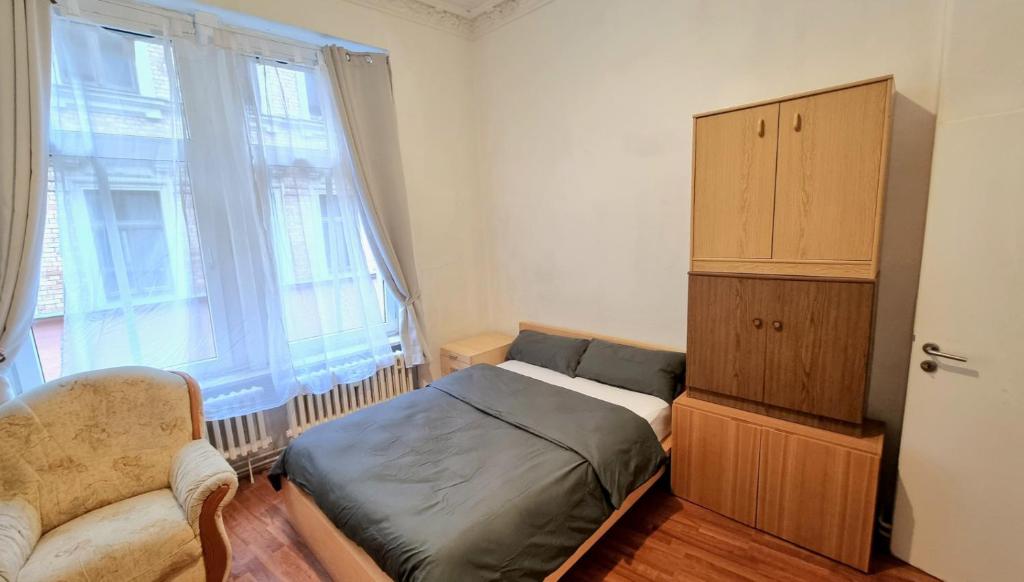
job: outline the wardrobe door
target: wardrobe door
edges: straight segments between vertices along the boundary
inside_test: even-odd
[[[698,118],[694,127],[693,229],[692,254],[693,258],[770,258],[772,251],[772,218],[774,201],[778,116],[778,103]]]
[[[801,280],[780,280],[774,282],[766,313],[767,342],[763,399],[765,403],[831,418],[857,423],[862,422],[873,311],[874,283]]]
[[[870,261],[874,255],[883,147],[890,89],[889,80],[783,102],[780,109],[780,127],[774,221],[773,258],[777,260],[811,260]]]
[[[763,285],[766,281],[739,277],[690,274],[689,283],[686,385],[691,387],[756,401],[762,398],[764,377],[766,328]]]

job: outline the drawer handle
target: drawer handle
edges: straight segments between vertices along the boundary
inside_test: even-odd
[[[456,360],[458,359],[458,355],[450,353],[446,355],[448,356],[447,357],[452,360]]]
[[[758,126],[757,135],[760,137],[764,137],[765,133],[765,120],[761,118],[758,122]]]
[[[753,321],[753,326],[757,329],[761,329],[763,326],[763,322],[761,318],[754,318]]]
[[[782,322],[777,320],[772,322],[772,326],[775,330],[780,331],[782,330],[783,326]]]
[[[802,127],[802,117],[800,113],[795,113],[793,120],[793,130],[799,132]]]

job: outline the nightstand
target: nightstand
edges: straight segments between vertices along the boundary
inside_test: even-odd
[[[476,364],[487,363],[497,365],[505,360],[508,349],[514,338],[505,334],[493,333],[488,333],[444,344],[441,349],[441,374],[446,375],[453,372]]]

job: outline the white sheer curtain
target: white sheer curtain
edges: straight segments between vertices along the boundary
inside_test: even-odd
[[[64,280],[64,320],[62,370],[64,374],[119,365],[142,364],[164,368],[179,367],[214,358],[217,353],[198,232],[196,228],[188,166],[184,163],[185,124],[169,42],[116,32],[57,18],[53,27],[54,56],[50,138],[53,185],[57,198]]]
[[[123,364],[139,364],[188,371],[200,381],[209,418],[222,418],[278,406],[300,392],[323,392],[337,384],[359,381],[395,361],[383,318],[384,291],[360,225],[359,206],[347,150],[322,69],[267,62],[234,51],[180,39],[170,42],[60,19],[53,34],[55,51],[52,146],[52,171],[58,199],[65,282],[64,373]]]
[[[361,208],[348,151],[335,113],[325,71],[250,58],[247,63],[255,103],[248,104],[249,128],[257,186],[261,198],[268,202],[278,286],[291,353],[291,368],[300,384],[314,392],[324,392],[336,384],[366,378],[378,368],[394,364],[394,356],[383,327],[376,271],[360,224]]]

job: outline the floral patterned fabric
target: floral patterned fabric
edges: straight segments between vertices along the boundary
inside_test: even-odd
[[[16,497],[25,499],[39,511],[43,533],[92,510],[143,493],[169,487],[170,466],[174,454],[193,439],[188,393],[184,379],[174,374],[144,367],[125,367],[73,375],[44,385],[0,406],[0,450],[14,452],[0,459],[0,499]]]
[[[222,502],[222,506],[231,501],[237,488],[237,477],[220,453],[204,440],[197,440],[190,443],[180,450],[174,459],[171,475],[171,487],[181,507],[185,508],[188,523],[197,534],[199,530],[199,518],[204,500],[214,491],[224,485],[229,486],[229,493]]]
[[[232,499],[238,480],[228,464],[206,440],[192,440],[192,418],[186,381],[178,375],[149,368],[125,367],[73,375],[44,385],[0,406],[0,503],[0,582],[131,580],[204,580],[205,574],[198,524],[199,514],[208,495],[224,484],[231,488],[221,507]],[[227,541],[217,509],[217,528]]]
[[[108,505],[70,521],[50,531],[40,539],[18,578],[18,582],[52,581],[71,582],[90,582],[100,580],[162,580],[187,570],[201,559],[201,546],[196,534],[185,520],[182,509],[170,489],[162,489]]]
[[[12,499],[0,502],[0,581],[9,582],[15,580],[22,566],[29,556],[41,533],[41,528],[38,513],[29,503],[22,499]]]

